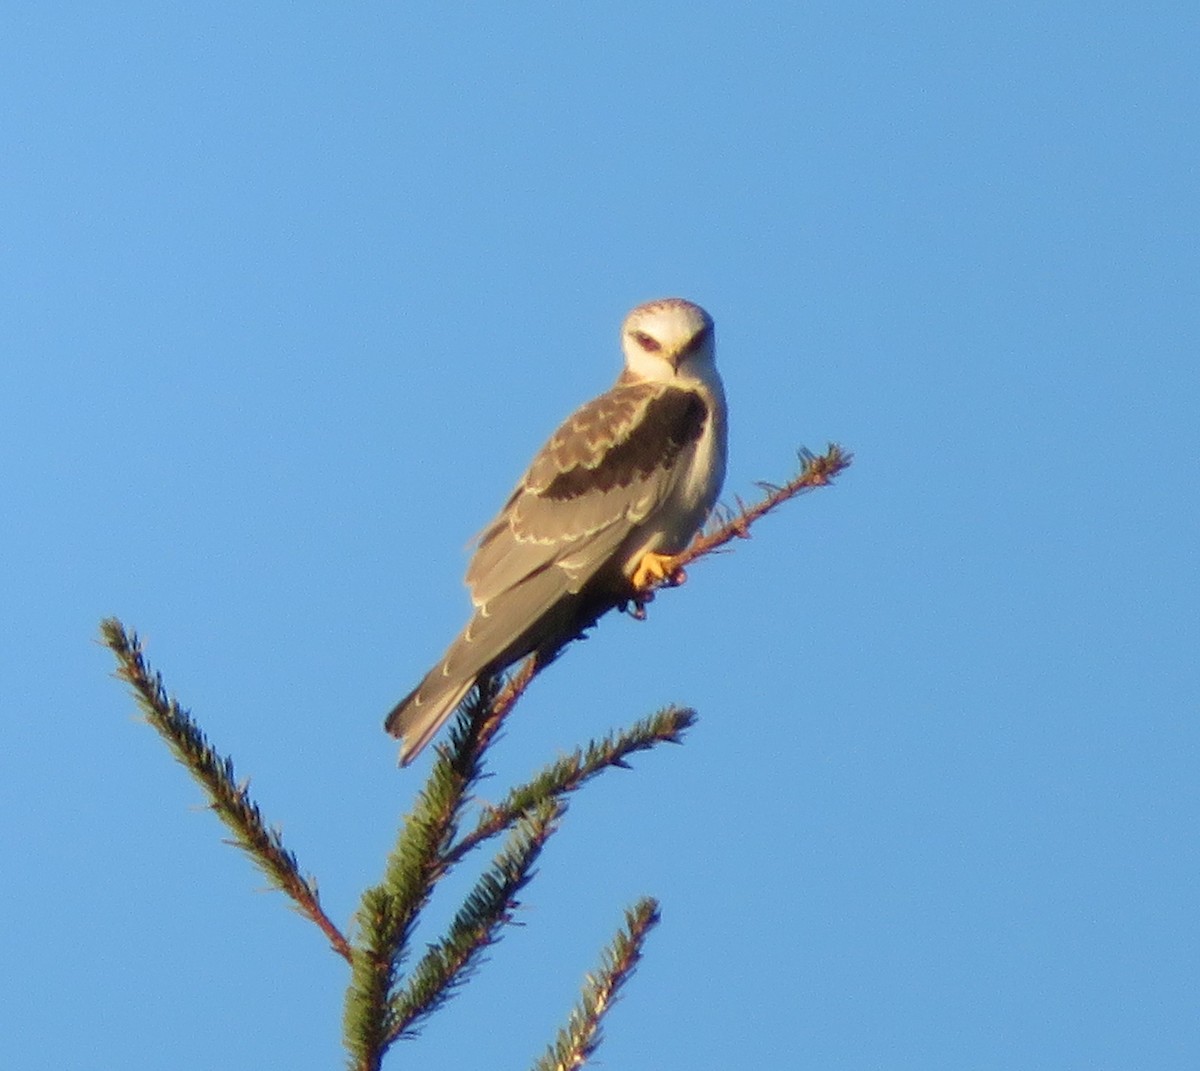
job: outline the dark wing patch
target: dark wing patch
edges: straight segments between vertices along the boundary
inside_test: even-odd
[[[709,415],[705,400],[694,392],[654,383],[620,383],[611,391],[588,403],[569,417],[540,452],[500,514],[482,534],[465,577],[476,606],[481,606],[553,566],[561,566],[563,590],[573,594],[608,559],[628,534],[668,492],[679,464],[702,434]]]
[[[671,468],[684,448],[700,439],[708,413],[704,400],[693,391],[656,388],[662,393],[646,398],[640,390],[631,398],[624,391],[605,397],[579,411],[566,430],[562,447],[552,442],[557,474],[541,487],[530,487],[542,500],[569,501],[590,493],[602,493],[646,479],[656,470]],[[639,407],[643,414],[624,438],[611,445],[599,438],[604,429],[627,424],[630,414]],[[575,450],[565,449],[574,442]]]

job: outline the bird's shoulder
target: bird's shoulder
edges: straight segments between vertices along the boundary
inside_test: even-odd
[[[707,401],[698,390],[666,383],[621,380],[610,390],[580,407],[558,428],[534,460],[522,482],[524,491],[550,500],[572,499],[591,491],[605,491],[630,484],[674,463],[682,450],[701,436],[710,409]]]
[[[583,550],[592,567],[608,558],[635,523],[659,502],[677,475],[678,462],[685,451],[700,440],[711,414],[711,401],[697,389],[669,384],[619,380],[615,387],[576,410],[543,447],[496,518],[481,535],[465,578],[478,607],[556,562],[565,563],[564,554]]]

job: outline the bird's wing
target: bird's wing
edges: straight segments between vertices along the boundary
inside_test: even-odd
[[[611,559],[627,536],[667,498],[703,431],[709,411],[704,399],[696,392],[656,383],[620,384],[582,407],[569,417],[538,454],[497,518],[483,533],[465,578],[478,608],[543,570],[556,567],[564,573],[564,591],[575,592]]]

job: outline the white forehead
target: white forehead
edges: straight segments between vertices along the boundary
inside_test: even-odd
[[[704,328],[712,329],[713,320],[704,309],[695,304],[680,298],[668,298],[647,303],[634,308],[627,316],[622,327],[622,334],[626,335],[633,331],[642,331],[664,343],[674,339],[689,340]]]

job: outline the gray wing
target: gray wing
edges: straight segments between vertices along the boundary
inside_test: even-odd
[[[483,533],[465,577],[475,605],[486,611],[492,601],[548,569],[559,570],[565,593],[576,593],[611,560],[624,541],[668,498],[709,416],[705,400],[697,393],[660,384],[638,383],[618,386],[579,409],[556,432],[535,459],[495,521]]]
[[[400,760],[406,764],[415,757],[483,675],[503,669],[532,651],[570,638],[604,607],[612,591],[582,597],[584,586],[614,562],[623,545],[671,494],[710,416],[705,400],[694,392],[660,384],[621,384],[580,409],[567,420],[540,452],[495,521],[483,533],[466,575],[477,613],[418,687],[396,706],[384,722],[389,732],[404,739]]]

